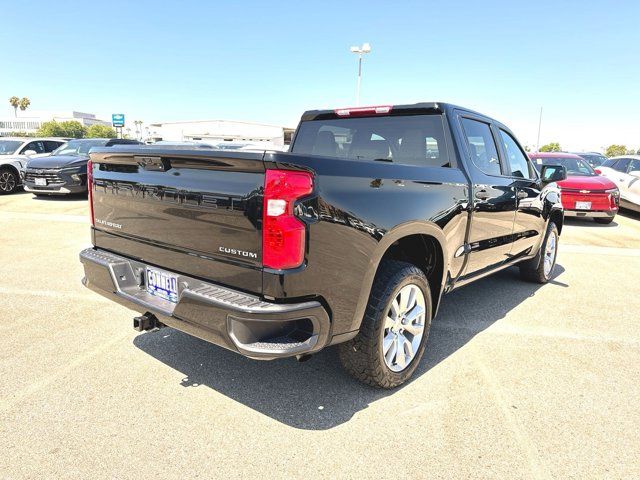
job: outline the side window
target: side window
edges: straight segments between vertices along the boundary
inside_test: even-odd
[[[489,125],[485,123],[467,118],[462,118],[462,122],[469,149],[472,162],[484,173],[490,175],[502,175],[501,167],[495,143]]]
[[[629,165],[630,161],[629,159],[619,159],[612,167],[613,169],[617,171],[626,173],[627,169]]]
[[[630,163],[628,168],[628,172],[636,171],[640,171],[640,160],[636,159],[632,159]]]
[[[28,150],[32,150],[36,152],[36,154],[39,154],[46,153],[44,147],[43,143],[40,141],[36,141],[28,143],[24,148],[23,148],[21,153],[23,153],[27,151]]]
[[[512,136],[501,129],[500,133],[511,172],[512,176],[522,178],[533,178],[533,173],[530,168],[529,163],[527,159]]]
[[[49,153],[53,151],[59,147],[62,143],[63,142],[49,141],[43,141],[46,154],[47,153]]]

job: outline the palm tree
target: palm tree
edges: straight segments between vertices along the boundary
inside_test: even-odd
[[[14,114],[17,118],[17,109],[20,104],[20,100],[18,97],[14,96],[12,96],[9,100],[10,105],[14,108]]]
[[[143,122],[139,120],[134,121],[134,123],[136,126],[136,138],[137,140],[141,140],[142,135],[141,134],[141,129]]]
[[[25,97],[23,97],[19,102],[19,107],[21,111],[25,111],[30,105],[31,102],[30,102],[29,98]]]

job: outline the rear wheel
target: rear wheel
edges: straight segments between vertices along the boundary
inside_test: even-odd
[[[596,217],[598,218],[594,218],[594,220],[596,223],[603,224],[608,224],[612,223],[615,217]]]
[[[428,282],[423,272],[415,266],[406,262],[384,260],[381,264],[371,291],[368,305],[358,335],[353,339],[339,346],[340,359],[346,370],[357,379],[369,385],[384,388],[392,388],[400,385],[409,379],[417,367],[423,355],[429,333],[432,309],[431,297]]]
[[[8,194],[12,193],[16,191],[19,183],[17,173],[13,169],[4,167],[0,169],[0,194]]]
[[[549,221],[544,241],[540,248],[539,254],[533,259],[519,265],[521,277],[525,280],[543,284],[548,282],[552,275],[556,264],[557,250],[559,235],[555,223]]]

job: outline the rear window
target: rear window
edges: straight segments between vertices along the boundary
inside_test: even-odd
[[[304,121],[300,126],[291,151],[294,153],[315,155],[361,161],[369,161],[390,162],[418,166],[450,167],[449,159],[444,137],[443,118],[439,115],[415,115],[413,116],[394,116],[347,118]]]

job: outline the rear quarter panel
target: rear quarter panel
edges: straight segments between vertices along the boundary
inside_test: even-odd
[[[265,295],[275,298],[289,298],[319,295],[326,300],[326,305],[331,311],[334,335],[356,330],[359,325],[380,258],[394,241],[409,234],[423,233],[435,236],[444,248],[445,279],[449,274],[456,275],[462,267],[462,258],[454,258],[455,249],[464,243],[467,221],[468,183],[462,171],[456,168],[418,167],[379,162],[355,161],[305,155],[267,153],[265,160],[267,168],[284,168],[305,169],[315,173],[314,192],[311,197],[301,202],[300,211],[308,226],[308,248],[305,265],[293,272],[282,273],[266,270],[263,274],[263,290]]]

